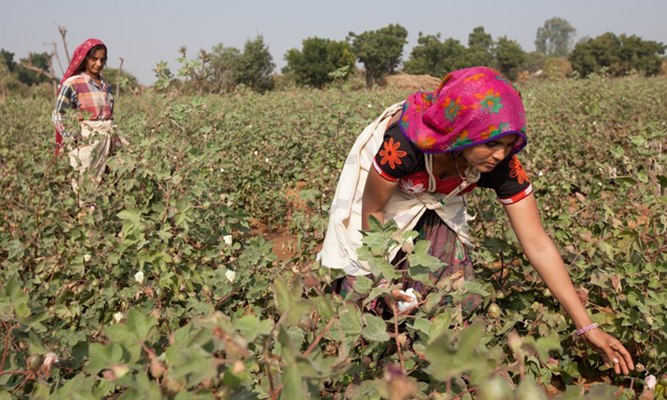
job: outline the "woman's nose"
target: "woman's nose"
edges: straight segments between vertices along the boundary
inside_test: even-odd
[[[492,157],[498,162],[502,161],[506,156],[506,149],[504,148],[500,149],[499,149],[492,154]]]

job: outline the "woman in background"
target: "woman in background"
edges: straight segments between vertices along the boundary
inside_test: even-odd
[[[115,144],[119,139],[123,145],[127,142],[113,134],[117,127],[113,120],[114,99],[111,87],[104,79],[100,73],[105,67],[108,55],[106,45],[98,39],[89,39],[76,48],[71,62],[60,83],[59,92],[52,116],[56,132],[56,156],[61,147],[68,147],[70,164],[80,174],[80,178],[89,170],[93,181],[99,183],[109,157]],[[77,110],[80,131],[67,130],[62,122],[68,110]],[[72,185],[76,195],[82,180],[72,179]]]

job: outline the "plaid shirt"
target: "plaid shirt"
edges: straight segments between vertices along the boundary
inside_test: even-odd
[[[52,119],[56,129],[63,137],[71,137],[73,133],[67,132],[62,122],[65,112],[69,109],[79,109],[79,120],[111,120],[113,115],[114,99],[111,86],[100,76],[101,86],[85,73],[69,77],[63,84],[60,90],[52,115]]]

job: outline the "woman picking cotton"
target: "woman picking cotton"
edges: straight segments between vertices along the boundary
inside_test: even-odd
[[[52,117],[56,132],[56,156],[61,147],[66,146],[69,150],[69,159],[71,165],[82,177],[87,170],[94,182],[99,183],[114,145],[128,143],[114,133],[117,127],[113,120],[114,99],[111,87],[100,74],[107,62],[107,48],[104,43],[96,39],[89,39],[75,49],[72,60],[60,84],[59,93]],[[77,110],[80,132],[76,132],[64,126],[65,113],[69,110]],[[81,179],[72,179],[72,185],[77,195]]]
[[[418,92],[387,110],[364,130],[355,143],[345,163],[332,205],[330,221],[321,256],[324,267],[343,270],[346,276],[340,283],[342,293],[353,292],[356,276],[371,275],[368,268],[355,253],[361,247],[362,231],[369,229],[369,217],[373,216],[382,223],[393,219],[402,233],[411,230],[419,232],[418,240],[429,240],[429,254],[442,260],[444,267],[430,274],[430,285],[413,280],[406,273],[397,283],[403,288],[393,290],[387,302],[395,312],[394,300],[399,306],[415,304],[414,291],[424,297],[441,283],[454,277],[470,280],[475,278],[467,247],[472,246],[467,225],[465,194],[477,187],[494,189],[526,256],[576,325],[576,332],[618,372],[627,373],[634,368],[631,356],[619,341],[604,332],[592,322],[576,293],[568,273],[554,245],[543,229],[531,184],[517,156],[527,143],[524,107],[518,90],[496,71],[485,67],[476,67],[453,72],[445,78],[438,89],[431,93]],[[397,245],[390,254],[395,270],[407,270],[410,263]],[[460,305],[468,315],[482,302],[478,295],[471,295]],[[389,285],[381,280],[378,285]]]

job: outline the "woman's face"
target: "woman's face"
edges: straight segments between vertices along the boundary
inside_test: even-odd
[[[88,56],[85,61],[85,67],[84,71],[90,76],[97,77],[104,67],[106,62],[106,49],[99,49]]]
[[[462,150],[461,155],[466,159],[469,164],[481,172],[489,172],[499,163],[509,155],[514,147],[519,137],[516,133],[498,138],[492,141]]]

